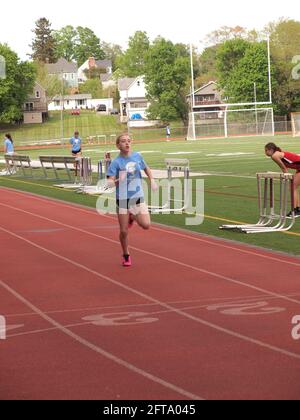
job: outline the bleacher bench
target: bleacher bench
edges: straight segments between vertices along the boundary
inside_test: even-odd
[[[26,177],[33,177],[33,170],[38,168],[36,168],[32,167],[31,163],[31,159],[29,156],[25,155],[20,155],[16,154],[12,155],[8,154],[5,154],[4,156],[9,174],[12,175],[16,174],[20,169],[21,171],[23,176]],[[28,174],[29,171],[29,176]]]
[[[69,156],[40,156],[39,158],[43,172],[44,172],[45,178],[49,178],[47,170],[53,170],[55,175],[55,179],[61,179],[59,176],[59,171],[65,171],[67,175],[69,180],[72,181],[72,174],[75,170],[76,164],[78,162],[78,158]]]

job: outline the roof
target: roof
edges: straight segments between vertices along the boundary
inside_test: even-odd
[[[75,95],[67,95],[63,96],[63,99],[66,100],[77,100],[92,99],[92,95],[90,94],[77,94]],[[61,101],[62,99],[62,98],[59,94],[52,99],[52,101]]]
[[[112,75],[110,74],[100,74],[100,78],[102,82],[106,82],[112,79]]]
[[[196,94],[200,92],[206,88],[207,87],[213,84],[217,86],[217,83],[215,81],[211,81],[206,84],[202,86],[196,90],[195,89],[194,94]],[[190,94],[186,96],[188,96],[188,97],[192,95]]]
[[[118,87],[119,91],[123,91],[129,89],[129,87],[133,84],[136,79],[137,78],[123,78],[118,80]]]
[[[96,60],[96,62],[95,62],[97,67],[104,68],[112,67],[112,61],[110,60]]]
[[[65,58],[61,58],[56,62],[58,63],[50,64],[46,64],[46,67],[50,75],[51,74],[59,74],[63,72],[64,73],[77,73],[78,69],[78,68],[77,64],[73,62],[68,62]]]

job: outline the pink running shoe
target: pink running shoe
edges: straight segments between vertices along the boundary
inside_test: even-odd
[[[123,256],[123,264],[122,262],[123,267],[131,267],[132,265],[131,257],[128,254],[127,256]]]

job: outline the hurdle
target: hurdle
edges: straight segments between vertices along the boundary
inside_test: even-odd
[[[190,163],[188,159],[166,159],[165,162],[167,168],[168,184],[167,197],[167,201],[161,206],[148,206],[149,212],[152,214],[167,214],[179,212],[183,212],[187,210],[189,206],[189,199],[190,201],[189,192],[190,166]],[[184,176],[184,184],[183,199],[179,200],[172,198],[172,187],[173,173],[176,172],[182,172]],[[181,207],[177,208],[171,208],[172,203],[180,203]]]
[[[74,183],[62,184],[58,184],[54,186],[56,187],[71,190],[79,190],[85,186],[91,185],[92,183],[92,163],[91,158],[81,157],[77,158],[72,158],[74,159],[75,169],[75,181]],[[79,173],[79,178],[78,176]]]
[[[93,183],[82,185],[78,191],[76,192],[90,195],[95,195],[112,194],[115,192],[115,188],[107,188],[105,185],[106,176],[108,171],[108,169],[111,163],[111,155],[109,152],[105,152],[104,159],[99,161],[97,166],[98,170],[98,183],[96,186],[90,185]]]
[[[257,173],[257,179],[258,197],[259,219],[256,224],[240,225],[224,225],[219,228],[222,230],[236,230],[236,231],[248,234],[267,233],[288,231],[295,225],[295,214],[294,210],[295,206],[294,197],[294,177],[292,174],[267,172],[269,173]],[[276,189],[275,184],[279,182],[279,212],[277,212],[275,196]],[[291,211],[291,217],[286,216],[289,210]]]

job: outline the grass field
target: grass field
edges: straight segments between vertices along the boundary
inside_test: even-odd
[[[150,167],[158,169],[164,169],[164,158],[189,158],[192,171],[209,173],[211,176],[204,176],[205,184],[205,221],[201,226],[191,227],[185,226],[185,215],[152,216],[155,222],[193,230],[197,232],[243,242],[271,249],[287,252],[291,254],[300,255],[300,220],[297,221],[296,225],[291,232],[254,235],[246,235],[233,232],[220,231],[219,226],[224,223],[237,222],[254,222],[258,220],[256,182],[255,176],[257,172],[274,171],[279,170],[272,161],[264,156],[264,145],[274,138],[250,138],[243,138],[208,140],[202,140],[195,142],[182,142],[184,141],[137,144],[135,150],[142,152]],[[79,195],[73,192],[62,191],[55,188],[50,181],[34,180],[27,180],[15,178],[0,177],[0,186],[6,186],[81,204],[92,207],[96,206],[96,198]],[[118,153],[113,146],[85,146],[84,155],[91,157],[94,163],[103,157],[104,151],[110,150],[114,156]],[[274,139],[282,148],[293,152],[300,153],[300,147],[299,140],[288,136],[278,136]],[[41,154],[68,154],[70,150],[60,147],[56,149],[23,151],[34,159]]]
[[[72,116],[68,110],[64,112],[63,120],[64,130],[63,135],[65,138],[69,138],[73,135],[75,130],[79,130],[81,134],[82,138],[98,134],[114,134],[117,132],[122,131],[122,127],[119,123],[117,117],[113,116],[98,115],[94,112],[88,111],[81,111],[81,116]],[[45,123],[41,124],[14,126],[10,126],[0,129],[0,135],[3,137],[5,133],[9,132],[12,136],[16,144],[19,145],[36,141],[47,140],[61,139],[62,135],[61,124],[61,116],[60,112],[51,112],[50,117]]]

